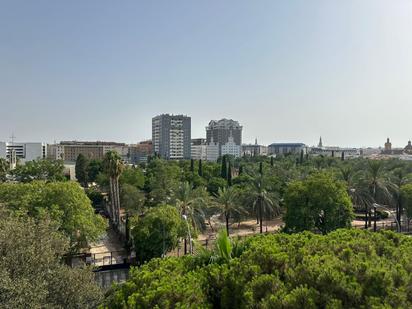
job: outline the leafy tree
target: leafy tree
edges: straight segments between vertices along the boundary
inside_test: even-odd
[[[64,171],[64,166],[62,161],[48,160],[35,160],[27,162],[23,165],[18,165],[14,171],[13,169],[13,173],[18,181],[25,182],[29,182],[34,180],[57,181],[61,181],[65,180]]]
[[[288,187],[285,196],[286,213],[284,219],[286,232],[300,232],[306,230],[318,230],[324,234],[336,229],[344,227],[350,227],[353,216],[352,205],[346,188],[343,183],[335,180],[331,175],[324,173],[316,173],[304,180],[291,182]]]
[[[97,182],[97,178],[99,174],[104,172],[103,163],[103,161],[101,160],[93,159],[91,160],[90,160],[88,165],[87,172],[88,180],[91,182]]]
[[[139,167],[126,167],[128,168],[124,168],[119,179],[120,186],[124,185],[125,184],[131,185],[137,188],[138,189],[143,189],[145,181],[143,172],[142,171]]]
[[[227,186],[227,181],[220,177],[214,177],[210,179],[207,186],[207,189],[210,194],[217,194],[219,189]]]
[[[152,207],[159,204],[172,203],[174,200],[174,196],[179,186],[179,180],[181,172],[178,166],[173,162],[169,162],[159,159],[153,159],[148,166],[147,169],[145,181],[145,191],[149,194],[149,199],[148,201]]]
[[[217,205],[219,212],[223,215],[225,219],[226,229],[227,235],[229,235],[229,221],[232,215],[236,213],[244,213],[245,211],[243,207],[239,202],[239,196],[236,188],[234,187],[225,188],[219,189],[218,193],[216,196],[215,201]]]
[[[120,199],[122,207],[126,209],[126,211],[130,214],[137,214],[142,212],[144,206],[145,198],[144,194],[137,188],[134,186],[127,183],[126,183],[121,186],[120,191]]]
[[[106,153],[103,163],[105,171],[109,178],[110,188],[111,210],[111,218],[114,224],[118,225],[120,221],[120,201],[119,182],[119,178],[122,172],[124,167],[120,157],[117,152],[110,151]]]
[[[0,181],[5,181],[6,179],[7,174],[9,171],[9,165],[6,159],[2,158],[0,158]]]
[[[106,223],[102,217],[95,214],[90,201],[82,188],[77,183],[71,182],[53,182],[51,183],[39,182],[25,183],[6,183],[0,184],[0,203],[4,204],[7,209],[18,215],[28,215],[33,218],[38,219],[49,217],[59,226],[59,230],[63,232],[70,239],[72,249],[76,249],[98,239],[105,231],[106,227]]]
[[[92,271],[88,268],[71,268],[61,263],[64,253],[68,251],[69,241],[59,232],[55,223],[47,219],[35,221],[34,219],[24,216],[17,217],[10,214],[0,207],[0,307],[5,308],[95,308],[102,300],[103,296],[100,288],[96,285]]]
[[[87,187],[88,177],[88,164],[89,164],[88,160],[83,154],[79,154],[76,160],[75,169],[76,177],[79,182],[83,187]]]
[[[160,257],[177,247],[179,238],[185,236],[185,225],[183,219],[175,207],[164,205],[149,209],[143,216],[138,218],[134,224],[131,232],[133,237],[134,245],[138,261],[142,263],[156,257]]]

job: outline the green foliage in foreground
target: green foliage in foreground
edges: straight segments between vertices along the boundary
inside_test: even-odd
[[[141,267],[132,269],[129,281],[116,287],[107,300],[106,306],[112,308],[297,308],[412,308],[412,239],[406,236],[398,235],[391,232],[375,233],[365,231],[348,229],[335,231],[325,235],[316,235],[308,232],[290,235],[286,234],[264,235],[253,237],[246,240],[242,252],[239,256],[225,261],[221,260],[205,259],[204,255],[195,257],[186,256],[182,258],[155,259]]]
[[[40,220],[36,222],[32,218],[11,216],[0,204],[0,308],[94,308],[101,302],[103,294],[94,281],[94,275],[89,268],[70,268],[62,263],[62,253],[67,251],[69,244],[68,240],[57,230],[57,226],[48,220]]]
[[[95,214],[90,201],[82,188],[76,182],[53,182],[49,183],[36,181],[29,183],[4,183],[0,184],[0,203],[4,204],[6,208],[15,214],[23,216],[28,216],[35,219],[50,218],[59,226],[59,230],[69,237],[71,241],[72,247],[81,246],[95,240],[105,232],[107,224],[101,216]]]

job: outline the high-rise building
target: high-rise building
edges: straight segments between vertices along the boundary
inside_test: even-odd
[[[190,159],[191,157],[191,118],[183,115],[175,115],[163,114],[152,118],[152,135],[153,151],[158,154],[163,158],[168,160]]]
[[[242,127],[238,122],[231,119],[222,119],[218,121],[214,120],[210,121],[208,126],[206,128],[206,136],[207,144],[211,143],[213,138],[214,142],[220,145],[223,145],[229,142],[229,137],[232,136],[235,144],[240,146],[242,143]]]

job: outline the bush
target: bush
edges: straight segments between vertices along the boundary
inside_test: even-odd
[[[158,307],[163,308],[189,307],[200,308],[364,308],[412,308],[412,259],[412,238],[388,232],[373,233],[368,231],[348,229],[332,232],[326,235],[316,235],[309,232],[289,235],[285,234],[255,236],[244,241],[244,250],[239,257],[225,261],[219,260],[215,262],[195,257],[156,259],[139,268],[133,270],[128,282],[116,287],[108,299],[106,305],[111,308],[133,307],[138,308]]]

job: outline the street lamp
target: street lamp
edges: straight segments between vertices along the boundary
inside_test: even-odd
[[[387,211],[394,217],[397,227],[397,232],[400,232],[400,224],[397,217],[391,212],[391,210],[384,206],[380,205],[376,203],[373,204],[373,205],[375,213],[375,220],[374,229],[376,232],[376,209],[379,208],[380,208]]]
[[[193,253],[192,242],[191,236],[190,229],[187,216],[186,215],[182,215],[183,219],[186,221],[188,232],[189,239],[190,249],[190,254],[192,254]]]

